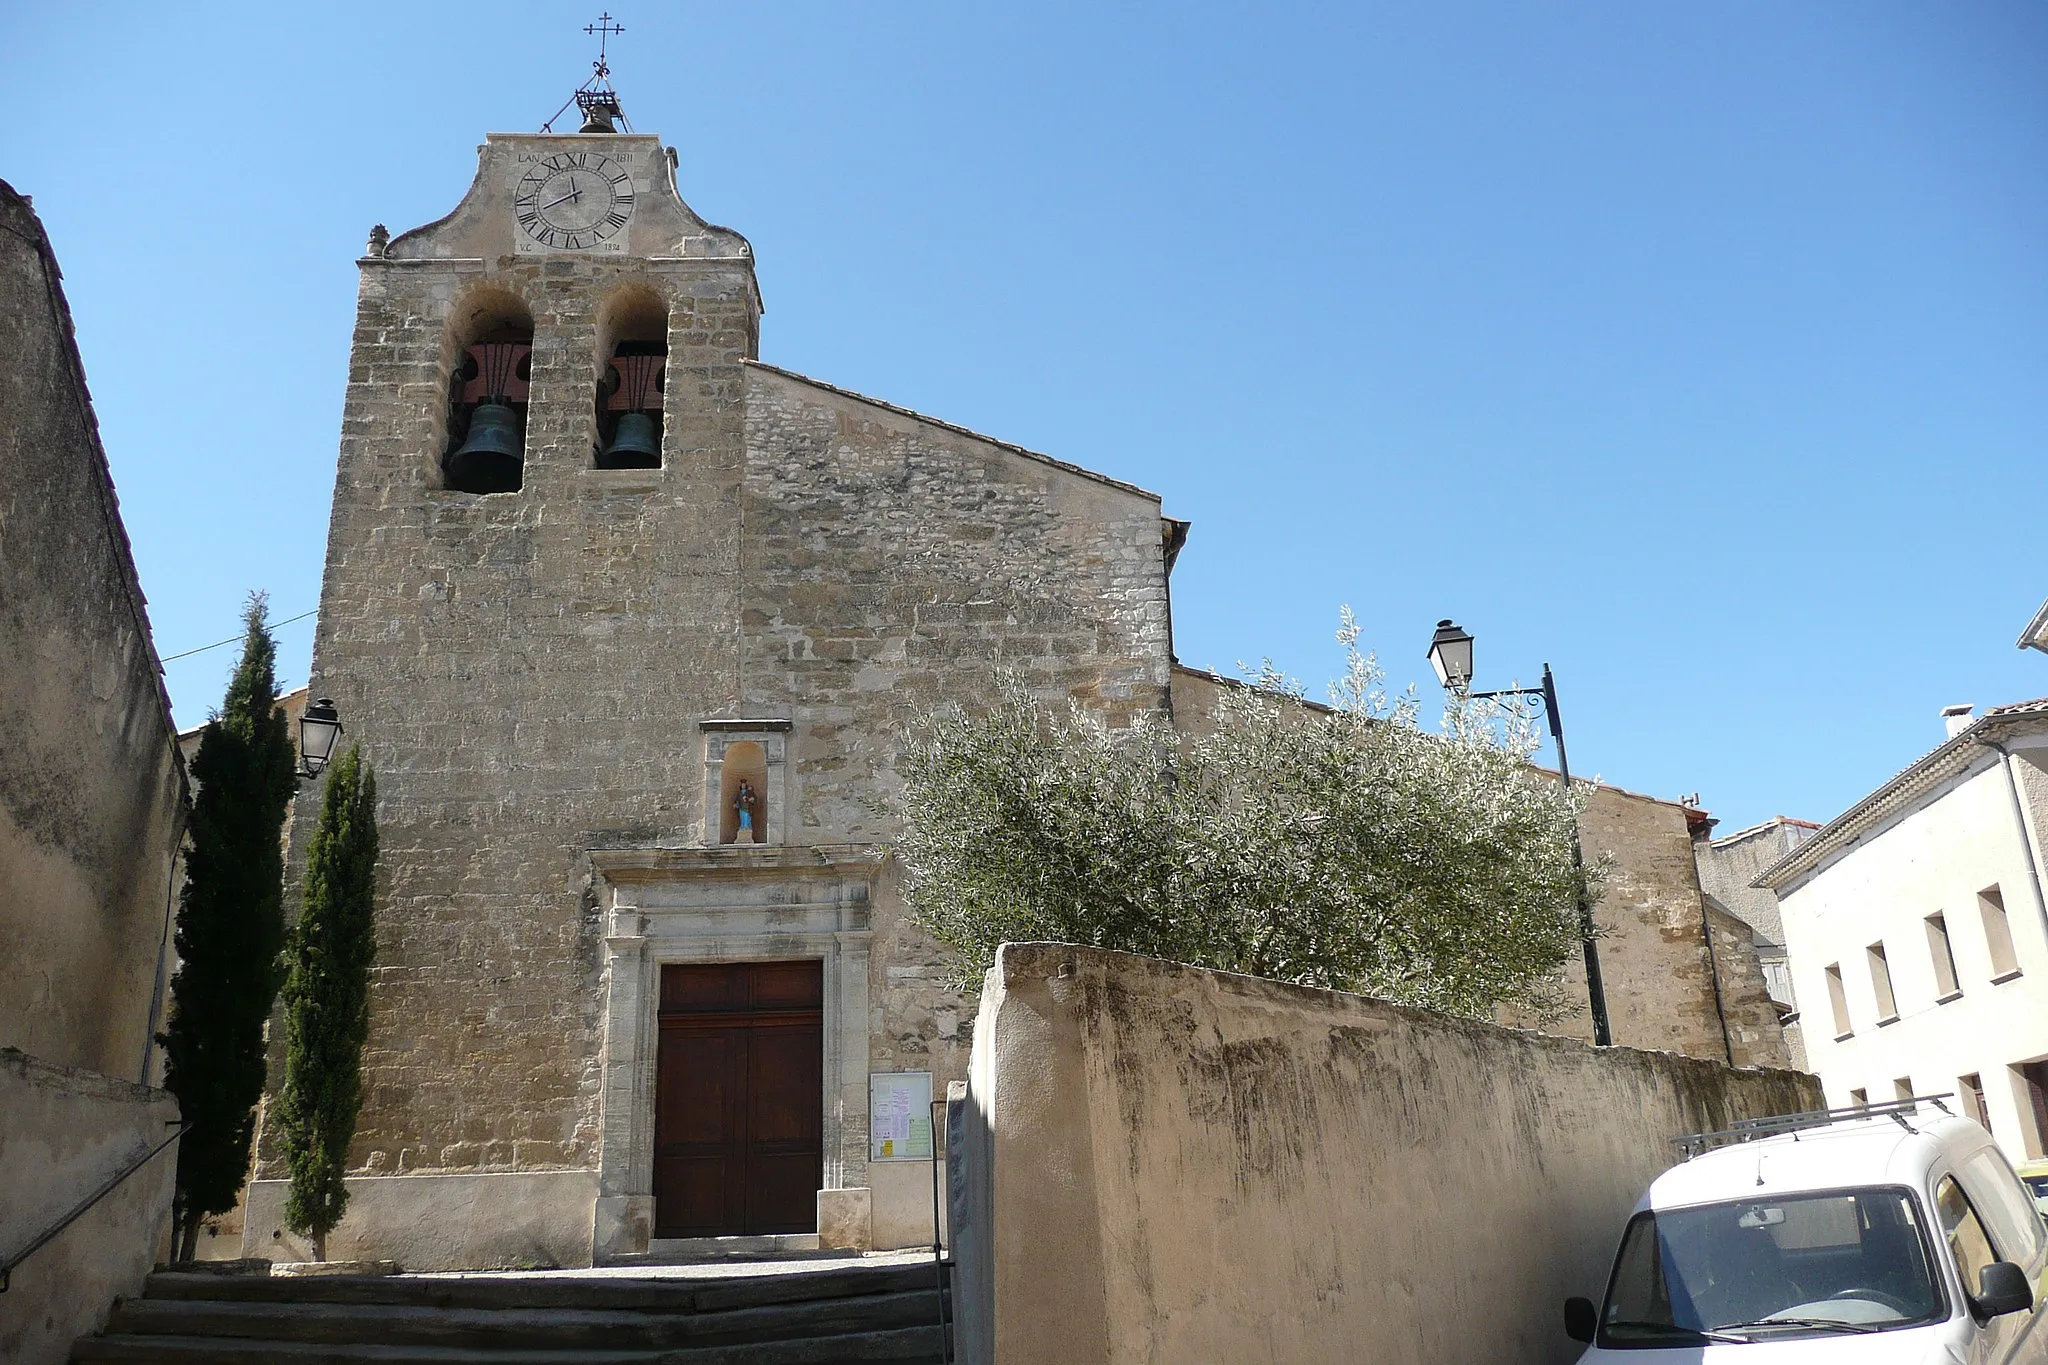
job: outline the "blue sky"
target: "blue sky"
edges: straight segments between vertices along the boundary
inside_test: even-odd
[[[2048,695],[2048,657],[2012,645],[2048,587],[2040,526],[2048,418],[2048,8],[2037,3],[1202,6],[616,3],[615,75],[633,123],[678,147],[685,198],[754,242],[766,301],[762,358],[1149,486],[1195,528],[1174,580],[1182,659],[1228,671],[1266,656],[1318,689],[1341,665],[1332,630],[1348,601],[1396,683],[1432,683],[1421,655],[1435,619],[1450,614],[1478,634],[1482,686],[1557,670],[1576,767],[1652,795],[1695,793],[1732,827],[1780,812],[1826,820],[1938,740],[1941,705]],[[400,231],[444,214],[468,185],[485,131],[536,129],[588,71],[591,7],[511,3],[462,7],[47,5],[0,2],[0,175],[34,198],[54,238],[162,653],[231,636],[244,592],[267,587],[280,618],[316,605],[359,252],[372,222]],[[194,723],[219,699],[232,649],[168,665],[179,720]],[[287,680],[304,679],[311,621],[280,629]]]

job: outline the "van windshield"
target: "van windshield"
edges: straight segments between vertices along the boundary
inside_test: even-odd
[[[1718,1340],[1755,1341],[1805,1334],[1879,1331],[1923,1323],[1942,1317],[1943,1305],[1921,1218],[1908,1190],[1879,1188],[1731,1202],[1635,1215],[1625,1233],[1601,1320],[1601,1343],[1614,1348],[1650,1347]]]

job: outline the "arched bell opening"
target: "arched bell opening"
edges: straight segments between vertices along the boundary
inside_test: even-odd
[[[768,842],[767,761],[765,749],[758,741],[736,740],[725,746],[721,776],[721,819],[719,840],[721,844],[747,843],[764,844]]]
[[[451,322],[447,438],[441,462],[442,482],[448,488],[477,495],[518,491],[523,485],[523,457],[534,332],[532,316],[520,298],[495,288],[470,295]]]
[[[600,309],[594,465],[602,469],[661,468],[663,406],[669,306],[659,293],[649,286],[634,284],[618,289]]]

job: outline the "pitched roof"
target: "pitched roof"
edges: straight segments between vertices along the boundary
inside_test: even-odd
[[[1778,815],[1767,820],[1713,839],[1712,846],[1718,848],[1727,847],[1768,832],[1787,826],[1800,829],[1816,831],[1822,829],[1822,825],[1816,822]]]
[[[1990,709],[1941,745],[1932,750],[1760,874],[1750,885],[1779,890],[1794,880],[1818,869],[1822,862],[1854,845],[1869,833],[1917,806],[1923,798],[1964,775],[1986,758],[1986,747],[2013,735],[2038,730],[2048,723],[2048,696]]]
[[[1162,499],[1159,494],[1072,463],[897,405],[865,395],[759,360],[745,358],[742,363],[748,369],[764,371],[844,398],[991,445],[1062,470],[1157,502]]]

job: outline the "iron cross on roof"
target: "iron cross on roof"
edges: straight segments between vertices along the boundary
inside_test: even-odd
[[[595,74],[601,78],[609,75],[606,52],[609,36],[624,33],[624,27],[612,22],[613,17],[607,12],[603,12],[598,23],[585,26],[583,31],[588,35],[600,36],[600,56],[594,63]]]
[[[626,30],[606,11],[597,22],[585,26],[583,32],[600,38],[600,55],[593,62],[593,74],[571,97],[583,116],[583,123],[578,132],[617,132],[617,125],[625,121],[617,94],[611,84],[608,60],[608,38]],[[541,132],[551,132],[556,118],[560,117],[562,109],[542,127]]]

